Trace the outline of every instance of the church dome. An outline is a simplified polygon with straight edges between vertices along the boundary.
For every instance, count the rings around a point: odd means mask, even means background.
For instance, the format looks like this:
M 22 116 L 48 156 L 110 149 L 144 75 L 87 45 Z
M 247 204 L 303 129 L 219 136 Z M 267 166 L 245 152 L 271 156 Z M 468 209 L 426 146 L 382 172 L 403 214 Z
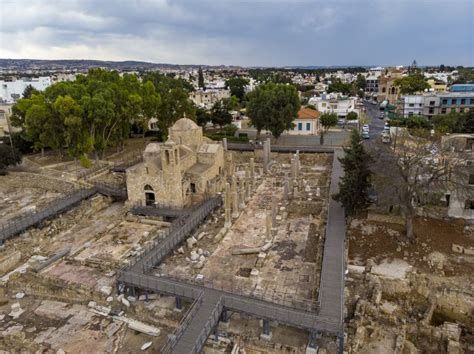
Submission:
M 182 118 L 178 120 L 174 123 L 174 125 L 169 129 L 174 130 L 192 130 L 201 128 L 195 123 L 195 122 L 188 118 Z

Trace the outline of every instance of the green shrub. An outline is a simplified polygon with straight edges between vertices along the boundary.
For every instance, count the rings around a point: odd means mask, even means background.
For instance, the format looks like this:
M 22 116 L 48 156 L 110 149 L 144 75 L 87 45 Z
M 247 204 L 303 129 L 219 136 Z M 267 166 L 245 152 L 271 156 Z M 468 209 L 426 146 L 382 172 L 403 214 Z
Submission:
M 92 164 L 91 160 L 86 157 L 85 155 L 81 155 L 79 159 L 80 161 L 81 166 L 88 169 L 89 168 L 93 165 Z

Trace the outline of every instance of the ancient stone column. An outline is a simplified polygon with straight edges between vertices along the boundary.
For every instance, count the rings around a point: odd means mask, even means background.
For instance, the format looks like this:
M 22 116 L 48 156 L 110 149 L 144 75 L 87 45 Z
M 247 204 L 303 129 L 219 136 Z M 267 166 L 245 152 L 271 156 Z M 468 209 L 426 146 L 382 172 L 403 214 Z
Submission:
M 289 181 L 287 177 L 284 182 L 283 189 L 283 197 L 284 201 L 287 201 L 289 197 Z
M 297 163 L 297 171 L 299 172 L 301 168 L 300 158 L 299 151 L 299 150 L 296 151 Z
M 239 207 L 242 211 L 245 207 L 245 190 L 246 192 L 244 180 L 240 180 L 239 187 Z
M 235 175 L 234 174 L 231 178 L 231 191 L 232 193 L 237 192 L 237 179 Z
M 227 183 L 225 185 L 225 198 L 224 202 L 225 220 L 225 227 L 230 227 L 231 223 L 231 198 L 230 185 L 231 184 Z
M 222 141 L 223 147 L 225 152 L 226 150 L 227 152 L 227 138 L 223 138 Z
M 231 192 L 232 196 L 232 218 L 237 218 L 239 215 L 239 200 L 237 191 L 233 191 Z
M 277 200 L 275 195 L 273 195 L 272 198 L 272 224 L 274 225 L 276 224 L 277 208 Z
M 320 197 L 320 187 L 317 187 L 316 190 L 316 196 L 319 197 Z
M 267 160 L 270 161 L 271 159 L 271 142 L 270 138 L 268 138 L 266 139 L 267 145 Z
M 294 188 L 293 178 L 289 178 L 289 192 L 291 197 L 293 196 Z
M 266 240 L 271 240 L 272 238 L 272 214 L 268 211 L 267 210 L 266 217 Z
M 268 155 L 267 148 L 268 150 L 267 141 L 265 141 L 263 147 L 263 171 L 266 172 L 267 172 L 267 166 L 269 161 L 268 160 Z
M 252 191 L 254 191 L 256 186 L 255 179 L 255 165 L 254 158 L 251 158 L 250 161 L 250 171 L 251 183 L 251 187 Z
M 297 170 L 296 165 L 297 167 L 296 158 L 296 154 L 291 160 L 291 174 L 293 179 L 296 179 L 297 177 Z
M 245 189 L 245 201 L 247 202 L 250 200 L 251 188 L 250 172 L 248 168 L 248 166 L 245 171 L 245 181 L 244 185 Z

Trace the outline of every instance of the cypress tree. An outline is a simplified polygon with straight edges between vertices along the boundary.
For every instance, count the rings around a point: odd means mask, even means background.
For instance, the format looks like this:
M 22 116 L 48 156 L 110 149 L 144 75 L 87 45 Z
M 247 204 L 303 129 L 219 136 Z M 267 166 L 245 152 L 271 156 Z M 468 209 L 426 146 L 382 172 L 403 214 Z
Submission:
M 332 197 L 341 203 L 345 209 L 346 215 L 352 217 L 356 212 L 367 208 L 370 203 L 368 193 L 370 186 L 371 172 L 369 168 L 370 156 L 366 151 L 362 143 L 362 139 L 358 130 L 354 129 L 351 134 L 350 146 L 344 147 L 345 156 L 339 159 L 345 173 L 339 184 L 339 192 Z
M 198 87 L 204 89 L 205 89 L 204 79 L 203 74 L 202 68 L 200 67 L 199 66 L 198 73 Z

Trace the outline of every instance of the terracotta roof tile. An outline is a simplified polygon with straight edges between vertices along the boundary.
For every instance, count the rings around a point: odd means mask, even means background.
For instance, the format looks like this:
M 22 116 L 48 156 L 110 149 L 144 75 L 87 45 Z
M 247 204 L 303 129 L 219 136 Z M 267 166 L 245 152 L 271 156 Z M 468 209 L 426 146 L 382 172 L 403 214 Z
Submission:
M 318 119 L 320 115 L 321 114 L 317 111 L 310 108 L 301 108 L 298 113 L 298 119 Z

